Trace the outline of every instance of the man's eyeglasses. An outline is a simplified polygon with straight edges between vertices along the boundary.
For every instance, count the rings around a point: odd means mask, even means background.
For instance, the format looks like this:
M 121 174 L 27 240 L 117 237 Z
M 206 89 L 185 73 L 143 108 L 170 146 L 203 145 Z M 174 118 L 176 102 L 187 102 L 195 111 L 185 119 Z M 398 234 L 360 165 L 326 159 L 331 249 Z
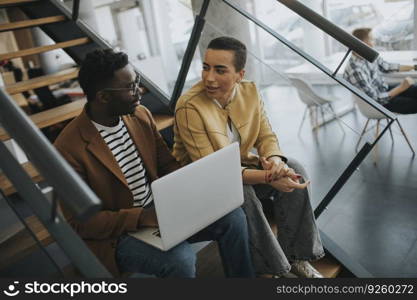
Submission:
M 142 94 L 141 96 L 140 86 L 139 88 L 141 77 L 139 73 L 136 73 L 136 77 L 134 82 L 131 85 L 131 87 L 125 88 L 105 88 L 100 91 L 130 91 L 131 96 L 141 98 Z

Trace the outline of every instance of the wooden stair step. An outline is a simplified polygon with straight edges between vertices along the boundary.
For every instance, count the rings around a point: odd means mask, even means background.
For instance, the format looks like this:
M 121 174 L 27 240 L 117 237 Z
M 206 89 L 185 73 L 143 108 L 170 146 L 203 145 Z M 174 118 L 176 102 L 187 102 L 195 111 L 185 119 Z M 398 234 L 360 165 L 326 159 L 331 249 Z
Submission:
M 32 120 L 39 128 L 43 128 L 75 117 L 80 114 L 86 101 L 87 100 L 83 99 L 46 111 L 30 116 Z M 6 196 L 9 196 L 16 192 L 15 188 L 5 175 L 5 174 L 0 173 L 0 188 Z M 161 130 L 173 124 L 173 117 L 164 115 L 154 115 L 156 123 L 157 129 Z M 36 169 L 30 162 L 25 162 L 22 166 L 35 183 L 44 180 Z M 0 129 L 0 140 L 7 140 L 9 137 L 3 129 Z M 48 117 L 47 115 L 49 111 L 54 111 Z
M 34 114 L 29 116 L 32 121 L 37 127 L 41 129 L 67 120 L 74 118 L 80 114 L 86 102 L 86 99 L 82 99 L 66 104 L 44 111 Z M 168 127 L 173 125 L 174 121 L 174 117 L 167 115 L 160 115 L 156 114 L 152 117 L 154 117 L 156 124 L 157 130 L 162 130 Z M 10 139 L 10 137 L 4 129 L 0 128 L 0 141 L 4 141 Z
M 49 45 L 37 47 L 32 48 L 18 51 L 4 54 L 0 54 L 0 61 L 3 60 L 7 60 L 20 57 L 37 54 L 57 49 L 66 48 L 85 44 L 89 42 L 89 38 L 84 37 L 86 38 L 81 38 Z
M 2 258 L 0 261 L 0 270 L 20 260 L 26 256 L 39 248 L 37 244 L 28 231 L 24 228 L 19 232 L 2 243 L 0 245 L 0 251 Z M 32 216 L 25 219 L 27 223 L 36 236 L 44 247 L 50 244 L 54 241 L 49 233 L 36 216 Z
M 74 118 L 80 114 L 86 102 L 86 99 L 80 99 L 48 110 L 40 112 L 31 116 L 32 121 L 36 124 L 38 128 L 43 128 L 68 120 Z
M 37 88 L 47 86 L 67 80 L 75 78 L 78 76 L 78 68 L 71 68 L 56 73 L 42 76 L 38 77 L 32 79 L 11 84 L 5 86 L 7 92 L 12 95 L 26 91 L 32 90 Z
M 20 29 L 33 27 L 52 23 L 61 22 L 66 20 L 66 17 L 63 15 L 56 15 L 58 16 L 44 17 L 45 18 L 31 19 L 27 20 L 8 23 L 0 24 L 0 32 L 1 32 Z
M 80 114 L 86 102 L 85 98 L 80 100 L 74 101 L 51 109 L 34 114 L 29 116 L 32 121 L 37 127 L 41 129 L 73 118 Z M 4 129 L 0 128 L 0 141 L 8 140 L 10 137 Z
M 0 173 L 0 188 L 6 196 L 9 196 L 16 192 L 16 191 L 13 185 L 9 180 L 4 173 Z M 22 166 L 26 172 L 32 179 L 35 183 L 40 182 L 43 178 L 32 164 L 31 162 L 27 162 L 23 164 L 22 165 Z
M 24 96 L 23 94 L 19 93 L 17 94 L 11 95 L 11 97 L 16 103 L 18 105 L 21 107 L 28 106 L 28 102 Z
M 37 2 L 39 0 L 0 0 L 0 9 L 1 7 L 12 6 L 17 6 L 23 4 L 25 4 L 33 2 Z
M 342 270 L 342 265 L 335 260 L 334 258 L 329 257 L 325 257 L 321 259 L 310 263 L 326 278 L 336 278 L 338 275 Z

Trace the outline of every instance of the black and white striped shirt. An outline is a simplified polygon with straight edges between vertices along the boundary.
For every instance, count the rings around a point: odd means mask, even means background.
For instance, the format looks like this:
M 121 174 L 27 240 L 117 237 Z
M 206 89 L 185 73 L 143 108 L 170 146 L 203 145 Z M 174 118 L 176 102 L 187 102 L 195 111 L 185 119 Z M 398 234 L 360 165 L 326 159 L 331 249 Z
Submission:
M 153 197 L 148 178 L 142 160 L 139 155 L 136 147 L 131 138 L 123 121 L 120 120 L 117 126 L 111 127 L 104 126 L 93 122 L 102 137 L 114 156 L 127 181 L 129 187 L 133 195 L 135 207 L 145 207 L 152 203 Z

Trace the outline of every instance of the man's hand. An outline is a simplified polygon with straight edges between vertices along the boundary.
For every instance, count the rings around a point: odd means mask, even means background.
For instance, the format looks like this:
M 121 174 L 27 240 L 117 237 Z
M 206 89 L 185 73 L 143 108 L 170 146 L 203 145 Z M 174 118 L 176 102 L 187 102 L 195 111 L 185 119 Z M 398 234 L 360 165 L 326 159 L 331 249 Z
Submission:
M 156 214 L 155 209 L 154 207 L 150 208 L 144 209 L 143 210 L 138 220 L 138 224 L 137 226 L 138 228 L 142 226 L 154 227 L 158 227 L 158 223 Z
M 403 91 L 405 91 L 409 88 L 414 84 L 414 80 L 410 77 L 406 77 L 401 83 L 400 86 Z
M 283 192 L 291 192 L 295 190 L 293 189 L 305 189 L 311 181 L 308 181 L 302 184 L 295 181 L 290 177 L 288 176 L 279 179 L 270 183 L 270 185 L 276 189 L 277 190 Z
M 415 67 L 415 65 L 400 65 L 399 70 L 399 72 L 406 72 L 416 70 Z

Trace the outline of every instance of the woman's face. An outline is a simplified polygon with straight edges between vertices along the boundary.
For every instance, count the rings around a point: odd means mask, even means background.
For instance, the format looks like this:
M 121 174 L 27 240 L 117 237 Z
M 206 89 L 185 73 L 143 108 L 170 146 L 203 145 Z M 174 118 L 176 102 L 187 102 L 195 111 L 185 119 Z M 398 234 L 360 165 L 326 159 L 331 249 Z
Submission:
M 244 70 L 237 72 L 233 64 L 234 58 L 234 51 L 224 50 L 207 49 L 204 60 L 202 74 L 202 78 L 206 93 L 210 98 L 214 98 L 224 104 L 228 101 L 233 91 L 233 89 L 236 83 L 243 79 L 244 74 Z

